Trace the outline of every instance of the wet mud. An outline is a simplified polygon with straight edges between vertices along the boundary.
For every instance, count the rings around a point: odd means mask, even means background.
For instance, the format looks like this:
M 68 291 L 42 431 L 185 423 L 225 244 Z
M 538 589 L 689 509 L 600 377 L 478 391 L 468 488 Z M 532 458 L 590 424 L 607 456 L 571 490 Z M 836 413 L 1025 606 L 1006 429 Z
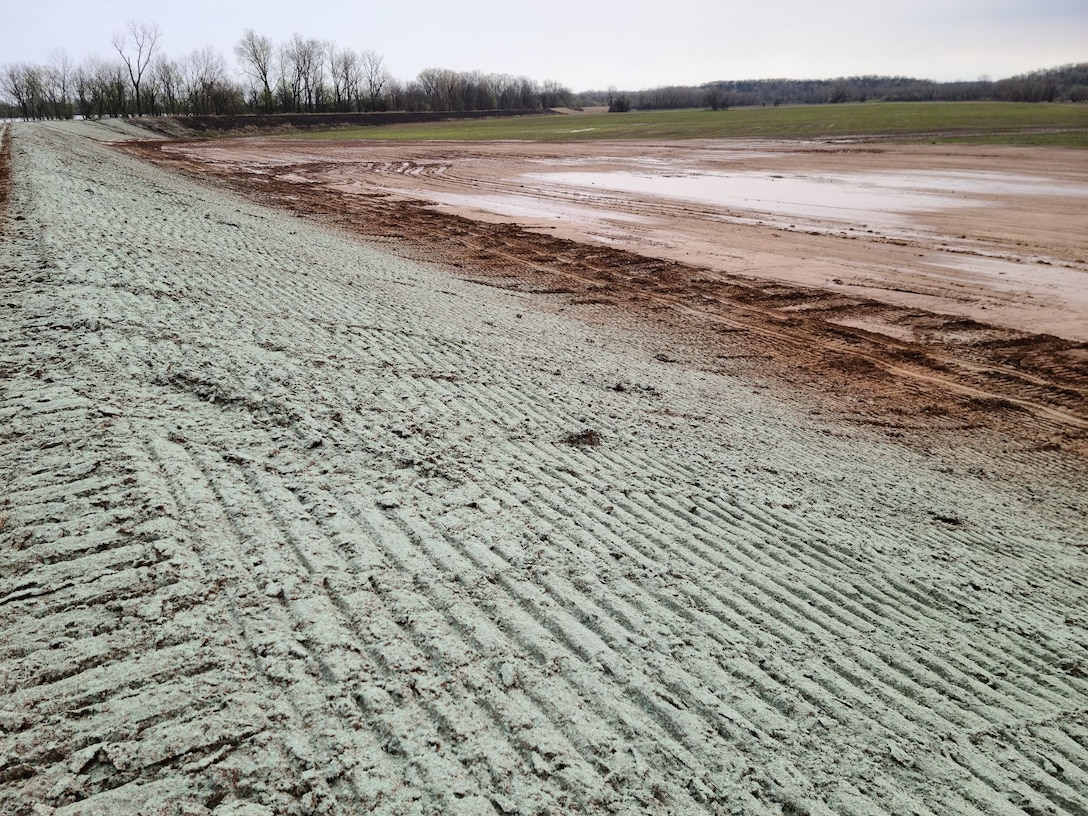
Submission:
M 876 288 L 834 279 L 827 286 L 801 285 L 775 269 L 755 275 L 730 273 L 714 265 L 655 256 L 653 247 L 628 240 L 610 245 L 543 227 L 538 219 L 512 219 L 464 207 L 434 206 L 441 193 L 428 186 L 405 186 L 401 180 L 437 177 L 445 182 L 457 172 L 457 156 L 445 145 L 443 159 L 387 165 L 320 145 L 254 141 L 235 147 L 150 142 L 125 148 L 144 157 L 201 178 L 212 178 L 257 200 L 347 230 L 367 240 L 445 264 L 461 277 L 507 289 L 535 293 L 553 309 L 577 309 L 589 320 L 635 322 L 672 334 L 671 353 L 712 373 L 745 373 L 754 367 L 763 375 L 817 397 L 862 421 L 903 425 L 906 431 L 934 426 L 990 426 L 1035 443 L 1088 452 L 1088 342 L 924 309 L 895 297 L 875 298 Z M 831 255 L 830 242 L 857 254 L 859 239 L 759 224 L 741 224 L 722 235 L 773 246 L 783 237 L 814 255 Z M 878 251 L 917 255 L 925 242 L 918 236 L 904 238 L 878 234 L 864 242 Z M 1070 297 L 1080 297 L 1088 275 L 1072 259 L 1068 264 Z M 1007 193 L 1008 177 L 990 177 L 985 193 Z M 487 182 L 455 182 L 463 193 Z M 1052 247 L 1053 255 L 1077 254 L 1075 248 Z M 911 205 L 922 209 L 921 194 L 915 193 Z M 472 154 L 487 153 L 488 147 L 475 145 Z M 943 292 L 938 302 L 950 303 L 954 297 Z M 838 262 L 854 263 L 852 254 Z M 929 179 L 930 189 L 943 183 Z M 598 218 L 612 213 L 599 208 Z

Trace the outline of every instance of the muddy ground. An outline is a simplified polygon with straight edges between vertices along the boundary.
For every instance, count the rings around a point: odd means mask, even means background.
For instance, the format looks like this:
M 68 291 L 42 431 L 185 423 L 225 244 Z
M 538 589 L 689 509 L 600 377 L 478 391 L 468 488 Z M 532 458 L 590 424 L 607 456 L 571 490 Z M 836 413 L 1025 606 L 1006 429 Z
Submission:
M 0 220 L 5 216 L 10 192 L 10 168 L 11 160 L 10 153 L 11 149 L 9 135 L 9 126 L 5 124 L 0 124 Z
M 179 133 L 198 134 L 232 135 L 276 132 L 319 131 L 337 128 L 377 127 L 391 125 L 516 116 L 544 113 L 542 111 L 510 110 L 506 111 L 424 112 L 401 112 L 343 113 L 217 115 L 160 117 L 141 122 L 140 126 L 145 130 L 176 137 Z
M 1088 807 L 1088 589 L 1083 342 L 1074 332 L 1045 336 L 959 314 L 855 296 L 855 281 L 878 272 L 838 260 L 827 246 L 877 253 L 903 237 L 847 238 L 725 218 L 717 222 L 737 269 L 661 257 L 614 232 L 586 243 L 543 224 L 502 223 L 459 200 L 456 213 L 427 204 L 428 174 L 394 191 L 383 173 L 308 161 L 299 145 L 261 165 L 273 147 L 166 147 L 109 144 L 133 133 L 123 122 L 15 125 L 11 194 L 0 254 L 0 809 L 13 814 L 724 814 L 1082 814 Z M 808 288 L 786 277 L 808 246 L 843 282 Z M 400 145 L 408 169 L 440 149 L 488 164 L 488 149 Z M 1024 251 L 1071 275 L 1079 258 L 1039 239 Z M 431 191 L 464 197 L 475 181 Z
M 877 400 L 883 421 L 922 416 L 922 430 L 939 417 L 1026 433 L 1042 445 L 1064 445 L 1083 452 L 1088 423 L 1088 174 L 1078 151 L 908 146 L 695 143 L 499 144 L 495 145 L 323 143 L 252 139 L 226 143 L 148 144 L 134 149 L 200 176 L 215 175 L 254 198 L 453 265 L 465 276 L 502 287 L 554 296 L 541 302 L 598 306 L 598 319 L 672 327 L 686 362 L 717 373 L 736 373 L 753 365 L 788 385 L 814 389 L 838 403 Z M 716 175 L 744 188 L 753 178 L 783 185 L 816 178 L 815 189 L 786 188 L 772 200 L 715 202 L 596 187 L 609 179 L 697 180 Z M 912 205 L 903 213 L 875 211 L 871 201 L 890 190 L 887 206 Z M 807 195 L 825 205 L 806 208 L 789 198 Z M 902 202 L 896 187 L 927 192 Z M 578 188 L 569 178 L 591 179 Z

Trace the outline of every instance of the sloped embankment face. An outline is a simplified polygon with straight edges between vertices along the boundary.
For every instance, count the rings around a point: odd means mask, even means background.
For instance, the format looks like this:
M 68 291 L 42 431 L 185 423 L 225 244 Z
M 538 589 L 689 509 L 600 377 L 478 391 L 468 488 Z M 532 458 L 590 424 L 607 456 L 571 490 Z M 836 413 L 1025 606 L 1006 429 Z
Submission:
M 4 322 L 0 326 L 0 471 L 7 486 L 0 515 L 0 811 L 58 813 L 803 813 L 1080 813 L 1088 806 L 1086 634 L 1083 529 L 1084 462 L 1061 451 L 1003 450 L 969 433 L 924 453 L 776 397 L 758 375 L 710 375 L 667 355 L 669 334 L 609 327 L 533 310 L 533 297 L 456 280 L 439 269 L 398 260 L 302 222 L 185 181 L 57 129 L 21 130 L 13 208 L 26 218 L 2 245 Z
M 10 196 L 11 174 L 11 129 L 9 124 L 0 124 L 0 234 L 3 234 L 5 226 L 4 221 Z

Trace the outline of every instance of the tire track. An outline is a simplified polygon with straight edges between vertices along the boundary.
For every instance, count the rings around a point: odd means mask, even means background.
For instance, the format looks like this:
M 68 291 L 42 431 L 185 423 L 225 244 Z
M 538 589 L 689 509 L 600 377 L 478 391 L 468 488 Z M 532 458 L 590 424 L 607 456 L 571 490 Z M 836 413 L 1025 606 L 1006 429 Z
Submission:
M 766 534 L 774 532 L 778 525 L 773 519 L 769 521 L 762 521 L 757 523 L 754 529 L 761 534 Z M 911 670 L 901 668 L 898 670 L 909 678 L 917 677 L 916 673 L 912 675 Z
M 188 516 L 187 527 L 196 534 L 195 549 L 205 571 L 216 576 L 226 596 L 224 602 L 250 663 L 268 689 L 285 684 L 292 718 L 300 724 L 290 726 L 291 736 L 285 741 L 290 745 L 301 738 L 304 748 L 296 744 L 290 748 L 299 766 L 297 770 L 316 795 L 316 801 L 329 800 L 366 801 L 349 778 L 347 791 L 338 791 L 335 785 L 327 785 L 330 765 L 335 767 L 334 757 L 353 742 L 353 737 L 333 719 L 320 703 L 327 695 L 315 688 L 316 684 L 331 681 L 327 670 L 317 658 L 318 672 L 285 670 L 283 664 L 309 659 L 309 650 L 283 640 L 283 635 L 294 631 L 296 622 L 278 612 L 277 604 L 270 604 L 257 597 L 256 587 L 242 563 L 239 541 L 222 538 L 232 527 L 230 514 L 224 507 L 214 485 L 181 446 L 162 440 L 151 440 L 148 449 L 149 458 L 161 469 L 164 480 L 179 511 Z M 199 532 L 205 529 L 217 530 L 215 542 Z M 315 767 L 324 769 L 320 775 L 312 773 Z M 271 633 L 272 643 L 265 639 L 265 633 Z
M 325 594 L 338 611 L 361 650 L 371 657 L 370 674 L 382 678 L 356 694 L 357 705 L 376 719 L 370 726 L 380 733 L 388 706 L 381 704 L 379 689 L 396 687 L 405 664 L 422 667 L 428 662 L 420 653 L 399 654 L 386 652 L 387 642 L 402 642 L 410 615 L 392 597 L 398 597 L 395 579 L 389 587 L 384 562 L 369 563 L 361 570 L 343 562 L 342 546 L 330 546 L 336 536 L 328 538 L 304 522 L 293 522 L 287 538 L 307 573 L 322 583 Z M 421 740 L 432 746 L 459 745 L 473 763 L 484 762 L 491 764 L 492 784 L 498 784 L 513 772 L 506 758 L 497 757 L 499 743 L 495 736 L 479 733 L 481 719 L 462 703 L 454 708 L 426 686 L 443 687 L 445 682 L 422 675 L 411 681 L 408 698 L 399 704 L 410 707 L 414 698 L 425 713 L 402 721 L 394 736 L 405 746 Z M 283 525 L 288 526 L 286 509 L 294 506 L 300 519 L 310 515 L 284 486 L 272 484 L 266 474 L 251 472 L 246 478 L 264 506 L 264 512 L 278 517 Z M 437 781 L 432 794 L 441 799 L 449 797 L 442 785 L 449 785 L 451 774 L 433 761 L 414 759 L 423 774 Z M 354 527 L 338 534 L 350 536 L 352 554 L 361 547 L 372 551 L 376 546 L 369 535 Z M 448 806 L 465 808 L 465 796 L 474 789 L 471 766 L 461 772 L 463 796 Z M 428 736 L 419 736 L 420 722 L 434 721 L 438 730 Z M 348 599 L 362 599 L 367 611 L 363 616 Z M 362 571 L 365 582 L 358 582 L 349 577 Z M 325 512 L 336 513 L 333 507 L 323 506 Z M 377 597 L 385 609 L 374 604 Z
M 727 717 L 731 722 L 737 722 L 738 717 L 734 715 Z M 529 610 L 531 615 L 533 610 L 541 608 L 540 604 L 536 604 Z M 683 690 L 688 692 L 688 694 L 684 694 L 682 698 L 688 698 L 690 703 L 690 694 L 691 690 L 689 689 L 687 690 Z M 454 568 L 458 574 L 463 574 L 464 570 L 460 568 Z M 588 619 L 584 615 L 581 619 L 581 622 L 588 623 Z M 589 623 L 591 629 L 593 629 L 599 633 L 602 631 L 592 626 L 592 623 Z M 716 712 L 713 719 L 720 721 L 719 718 L 720 715 Z M 479 561 L 474 561 L 474 564 L 477 564 L 478 568 L 480 566 Z M 578 653 L 578 648 L 574 646 L 574 652 Z M 537 617 L 542 622 L 544 622 L 542 618 Z M 743 726 L 742 721 L 739 725 Z M 605 636 L 606 641 L 608 636 Z M 568 648 L 571 647 L 568 643 Z M 496 578 L 497 581 L 501 579 Z M 500 571 L 499 574 L 503 574 Z M 485 569 L 485 567 L 480 567 Z M 560 595 L 556 597 L 561 597 Z M 568 598 L 572 596 L 567 596 Z M 568 602 L 569 604 L 569 598 Z M 645 700 L 644 703 L 645 705 Z
M 917 676 L 912 670 L 899 667 L 898 666 L 898 671 L 909 679 Z M 850 677 L 849 673 L 846 674 L 847 679 L 855 685 L 859 684 L 856 677 Z M 901 707 L 902 703 L 893 699 L 889 702 L 891 702 L 898 707 Z M 580 529 L 585 529 L 584 523 L 578 523 L 576 526 Z M 909 692 L 907 694 L 908 697 L 915 696 Z M 897 669 L 895 665 L 891 666 L 893 670 Z M 961 682 L 962 685 L 962 679 Z
M 4 569 L 15 581 L 36 591 L 15 597 L 9 593 L 0 613 L 14 648 L 5 649 L 2 671 L 4 716 L 0 725 L 6 779 L 17 779 L 23 795 L 5 789 L 0 796 L 6 812 L 23 813 L 33 801 L 63 804 L 92 796 L 104 802 L 128 795 L 120 793 L 205 752 L 221 752 L 252 732 L 253 724 L 223 717 L 216 705 L 194 700 L 191 693 L 172 694 L 173 684 L 201 683 L 213 666 L 221 672 L 230 662 L 221 645 L 208 645 L 207 617 L 184 621 L 193 584 L 185 585 L 185 569 L 173 563 L 167 544 L 153 534 L 135 538 L 124 524 L 140 521 L 129 512 L 119 518 L 96 510 L 96 503 L 128 503 L 138 492 L 118 490 L 123 480 L 110 471 L 132 472 L 128 457 L 111 456 L 108 441 L 71 452 L 97 464 L 81 466 L 71 482 L 73 466 L 46 435 L 47 456 L 35 458 L 35 481 L 58 475 L 53 485 L 16 492 L 14 530 L 20 537 L 17 561 L 9 557 L 12 539 L 4 536 Z M 60 410 L 36 411 L 18 396 L 13 421 L 38 423 L 45 416 L 51 425 L 88 430 L 84 440 L 94 440 L 98 414 L 83 403 Z M 69 547 L 57 558 L 54 538 L 43 525 L 42 506 L 75 533 L 85 524 L 98 532 L 97 545 L 89 547 L 80 533 L 67 536 Z M 125 747 L 131 733 L 160 734 L 148 744 L 168 746 L 155 754 L 133 754 Z M 168 629 L 155 633 L 155 624 L 169 607 L 175 606 Z M 87 468 L 105 470 L 99 478 L 84 478 Z M 34 453 L 33 445 L 21 445 L 25 453 Z M 204 627 L 204 636 L 198 635 L 193 623 Z
M 314 554 L 327 560 L 322 564 L 306 556 L 308 573 L 322 577 L 326 592 L 351 626 L 364 651 L 371 655 L 382 683 L 398 685 L 403 663 L 421 667 L 411 684 L 410 705 L 413 700 L 439 728 L 437 734 L 422 737 L 405 726 L 401 733 L 404 740 L 439 745 L 458 745 L 470 762 L 489 764 L 490 784 L 500 788 L 513 771 L 528 766 L 545 779 L 549 776 L 546 762 L 556 756 L 554 747 L 534 758 L 507 718 L 541 727 L 534 712 L 527 712 L 506 696 L 495 694 L 483 702 L 478 698 L 480 687 L 493 684 L 493 678 L 478 678 L 464 689 L 465 695 L 452 707 L 434 692 L 470 667 L 474 669 L 485 659 L 471 639 L 464 639 L 464 624 L 441 613 L 442 607 L 457 603 L 456 599 L 439 602 L 419 592 L 421 577 L 417 567 L 408 570 L 403 564 L 409 556 L 402 541 L 398 546 L 385 543 L 386 536 L 354 517 L 344 524 L 345 509 L 328 496 L 323 503 L 325 525 L 315 517 L 315 525 L 325 526 L 335 523 L 339 529 L 329 537 L 315 530 L 306 533 L 307 542 L 346 540 L 351 542 Z M 267 476 L 254 471 L 248 479 L 265 501 L 267 512 L 282 516 L 299 500 L 283 487 L 270 486 Z M 584 766 L 575 775 L 573 765 L 564 761 L 561 775 L 567 778 L 565 788 L 576 792 L 600 789 L 602 780 Z M 415 651 L 409 654 L 385 654 L 384 642 L 411 640 Z M 365 710 L 384 710 L 374 702 L 375 689 L 360 690 L 358 704 Z M 561 787 L 539 806 L 567 807 Z M 446 636 L 462 642 L 452 644 L 442 638 L 436 627 L 448 628 Z M 429 677 L 428 660 L 440 673 L 440 677 Z M 485 725 L 490 717 L 498 729 L 490 734 Z M 383 631 L 396 633 L 388 637 L 376 630 L 380 618 Z M 360 565 L 357 559 L 369 551 L 373 555 Z M 548 744 L 555 745 L 554 733 L 544 737 Z M 438 779 L 447 778 L 433 769 L 426 769 Z M 312 515 L 298 506 L 300 516 Z M 367 614 L 356 611 L 361 602 Z M 442 797 L 441 785 L 434 795 Z M 395 573 L 387 563 L 397 565 Z M 333 549 L 344 556 L 333 556 Z
M 440 575 L 444 573 L 447 575 L 450 569 L 450 564 L 440 561 L 441 567 L 435 572 Z M 566 720 L 571 716 L 569 714 L 565 714 L 557 717 L 553 720 L 557 725 Z M 409 532 L 409 536 L 413 541 L 417 547 L 422 546 L 422 540 L 417 536 L 413 535 Z M 395 558 L 405 558 L 404 554 L 402 553 L 398 556 L 391 552 L 386 548 L 387 553 L 391 555 Z M 534 765 L 539 765 L 541 764 L 539 759 L 531 759 L 530 762 Z M 589 785 L 585 787 L 590 790 L 598 788 L 597 785 Z M 520 643 L 524 643 L 521 638 L 515 635 L 515 639 Z M 454 619 L 450 619 L 449 622 L 456 626 L 457 625 Z M 534 651 L 536 647 L 529 645 L 524 648 L 529 648 Z M 462 575 L 465 573 L 458 568 L 458 574 Z M 283 506 L 283 501 L 282 501 L 278 503 L 277 502 L 277 506 Z M 574 785 L 575 789 L 579 789 L 583 786 L 579 785 L 580 786 L 575 786 Z M 610 773 L 616 770 L 613 768 L 609 769 Z M 564 696 L 570 697 L 571 695 L 569 693 Z M 519 630 L 515 629 L 513 630 L 515 633 Z M 470 584 L 473 582 L 469 581 L 470 582 L 466 582 Z M 538 621 L 539 624 L 543 621 Z M 674 733 L 677 733 L 674 729 Z M 338 516 L 340 514 L 335 514 Z

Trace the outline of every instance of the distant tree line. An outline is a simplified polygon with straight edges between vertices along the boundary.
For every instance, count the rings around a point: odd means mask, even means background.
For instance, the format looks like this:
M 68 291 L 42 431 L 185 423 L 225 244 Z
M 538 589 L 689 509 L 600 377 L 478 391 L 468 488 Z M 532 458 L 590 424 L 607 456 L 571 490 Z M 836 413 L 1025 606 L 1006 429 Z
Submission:
M 571 91 L 555 81 L 538 82 L 523 76 L 429 68 L 407 83 L 396 79 L 385 69 L 383 56 L 371 50 L 359 51 L 296 34 L 281 44 L 247 29 L 235 47 L 236 69 L 214 48 L 206 47 L 179 58 L 170 57 L 161 50 L 162 35 L 157 26 L 134 22 L 112 39 L 114 57 L 91 57 L 77 65 L 64 49 L 52 51 L 46 64 L 11 63 L 0 67 L 0 116 L 27 119 L 51 119 L 175 115 L 211 115 L 253 113 L 305 113 L 309 112 L 533 110 L 568 105 L 574 100 Z
M 698 86 L 668 86 L 648 90 L 619 92 L 614 88 L 578 93 L 574 99 L 579 106 L 608 105 L 611 110 L 638 109 L 721 108 L 791 104 L 829 104 L 875 100 L 888 101 L 980 101 L 985 100 L 1031 102 L 1088 102 L 1088 62 L 1044 70 L 996 81 L 952 82 L 943 83 L 907 77 L 866 76 L 817 80 L 772 79 L 713 82 Z
M 154 25 L 135 21 L 113 36 L 111 57 L 91 57 L 78 64 L 63 50 L 54 50 L 45 64 L 10 63 L 0 67 L 0 116 L 45 119 L 258 113 L 340 113 L 395 110 L 449 112 L 547 109 L 552 107 L 606 105 L 610 110 L 700 108 L 883 101 L 950 101 L 993 100 L 1031 102 L 1088 102 L 1088 63 L 1063 66 L 999 80 L 942 83 L 907 77 L 865 76 L 818 80 L 773 79 L 713 82 L 698 86 L 670 86 L 638 91 L 588 91 L 576 95 L 556 81 L 539 82 L 523 76 L 429 68 L 405 83 L 395 78 L 385 69 L 383 56 L 371 50 L 358 51 L 297 34 L 281 44 L 247 29 L 233 50 L 233 68 L 219 51 L 207 46 L 175 59 L 162 51 L 162 32 Z
M 1045 102 L 1059 101 L 1088 102 L 1088 62 L 1033 72 L 1028 74 L 1001 80 L 994 83 L 994 98 L 1006 101 Z

